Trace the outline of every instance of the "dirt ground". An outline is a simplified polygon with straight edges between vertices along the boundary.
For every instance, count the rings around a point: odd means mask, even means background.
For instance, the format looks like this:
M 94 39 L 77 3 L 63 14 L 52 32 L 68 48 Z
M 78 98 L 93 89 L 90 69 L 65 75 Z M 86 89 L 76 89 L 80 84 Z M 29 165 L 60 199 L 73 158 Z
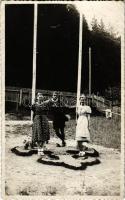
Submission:
M 94 148 L 99 152 L 100 156 L 96 158 L 97 157 L 89 157 L 85 160 L 81 159 L 76 159 L 72 157 L 72 155 L 66 153 L 66 150 L 75 149 L 75 142 L 72 138 L 67 140 L 67 147 L 56 147 L 56 143 L 59 142 L 59 139 L 52 137 L 48 145 L 47 144 L 47 149 L 52 151 L 59 156 L 59 162 L 55 161 L 47 162 L 42 163 L 38 162 L 38 155 L 34 154 L 30 156 L 25 157 L 16 155 L 11 152 L 11 148 L 22 145 L 26 133 L 22 131 L 22 134 L 18 134 L 20 133 L 20 123 L 18 127 L 11 124 L 13 122 L 6 124 L 6 159 L 5 163 L 6 183 L 6 195 L 41 195 L 45 196 L 50 195 L 56 196 L 57 195 L 65 196 L 70 195 L 77 195 L 110 196 L 120 196 L 120 153 L 117 149 L 109 148 L 97 145 L 90 145 Z M 62 165 L 58 165 L 58 163 L 63 163 Z M 17 131 L 15 133 L 15 126 Z

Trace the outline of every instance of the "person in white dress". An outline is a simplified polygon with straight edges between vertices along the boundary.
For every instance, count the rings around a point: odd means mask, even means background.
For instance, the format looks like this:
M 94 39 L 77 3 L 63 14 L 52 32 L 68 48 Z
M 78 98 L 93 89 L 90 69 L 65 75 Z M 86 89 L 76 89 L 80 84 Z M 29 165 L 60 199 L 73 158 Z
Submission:
M 85 152 L 86 146 L 82 144 L 85 143 L 83 144 L 90 142 L 90 133 L 89 129 L 90 115 L 92 111 L 91 110 L 90 106 L 86 105 L 86 98 L 84 94 L 83 93 L 80 97 L 80 103 L 78 107 L 77 108 L 77 118 L 78 116 L 77 121 L 76 132 L 76 136 L 77 146 L 79 150 L 79 156 L 84 156 L 85 154 Z

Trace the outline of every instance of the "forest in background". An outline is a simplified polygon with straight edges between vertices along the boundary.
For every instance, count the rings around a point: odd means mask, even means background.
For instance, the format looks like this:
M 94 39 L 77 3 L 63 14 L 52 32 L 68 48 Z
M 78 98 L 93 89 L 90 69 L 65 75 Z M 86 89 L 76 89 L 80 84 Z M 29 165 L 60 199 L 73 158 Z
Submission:
M 38 18 L 37 41 L 37 81 L 36 86 L 38 89 L 49 90 L 54 90 L 76 92 L 77 80 L 78 56 L 79 28 L 79 14 L 74 6 L 62 5 L 52 5 L 38 6 Z M 91 56 L 92 70 L 92 93 L 97 93 L 110 99 L 113 98 L 120 98 L 121 72 L 121 39 L 120 37 L 111 26 L 107 29 L 104 24 L 103 20 L 99 21 L 94 17 L 91 23 L 92 27 L 91 31 L 88 25 L 87 20 L 83 15 L 83 40 L 82 73 L 82 92 L 88 93 L 89 67 L 89 47 L 91 47 L 92 52 Z M 6 61 L 5 65 L 6 77 L 6 86 L 25 87 L 32 88 L 32 65 L 33 43 L 33 5 L 7 5 L 5 18 L 6 22 L 5 33 L 5 51 Z

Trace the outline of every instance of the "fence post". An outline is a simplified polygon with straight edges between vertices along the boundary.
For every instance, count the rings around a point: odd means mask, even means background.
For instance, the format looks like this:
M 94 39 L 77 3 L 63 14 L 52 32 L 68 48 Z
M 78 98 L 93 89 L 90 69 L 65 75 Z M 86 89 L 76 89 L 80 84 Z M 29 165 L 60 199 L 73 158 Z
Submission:
M 20 96 L 19 105 L 23 104 L 22 103 L 22 92 L 23 92 L 21 88 L 20 90 Z
M 94 103 L 94 94 L 92 94 L 92 106 Z
M 105 99 L 103 97 L 103 109 L 105 106 Z
M 96 106 L 98 107 L 98 91 L 97 94 L 97 102 Z
M 17 94 L 16 105 L 16 112 L 18 112 L 19 104 L 19 93 Z

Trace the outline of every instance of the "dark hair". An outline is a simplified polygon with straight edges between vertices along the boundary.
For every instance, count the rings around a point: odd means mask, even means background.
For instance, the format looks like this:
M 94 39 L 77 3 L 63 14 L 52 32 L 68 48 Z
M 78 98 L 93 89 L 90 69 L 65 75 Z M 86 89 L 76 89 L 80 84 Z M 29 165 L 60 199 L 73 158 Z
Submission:
M 39 92 L 38 91 L 37 96 L 39 95 L 43 96 L 43 94 Z
M 80 100 L 83 95 L 85 98 L 86 100 L 86 98 L 85 94 L 81 94 L 79 100 Z

